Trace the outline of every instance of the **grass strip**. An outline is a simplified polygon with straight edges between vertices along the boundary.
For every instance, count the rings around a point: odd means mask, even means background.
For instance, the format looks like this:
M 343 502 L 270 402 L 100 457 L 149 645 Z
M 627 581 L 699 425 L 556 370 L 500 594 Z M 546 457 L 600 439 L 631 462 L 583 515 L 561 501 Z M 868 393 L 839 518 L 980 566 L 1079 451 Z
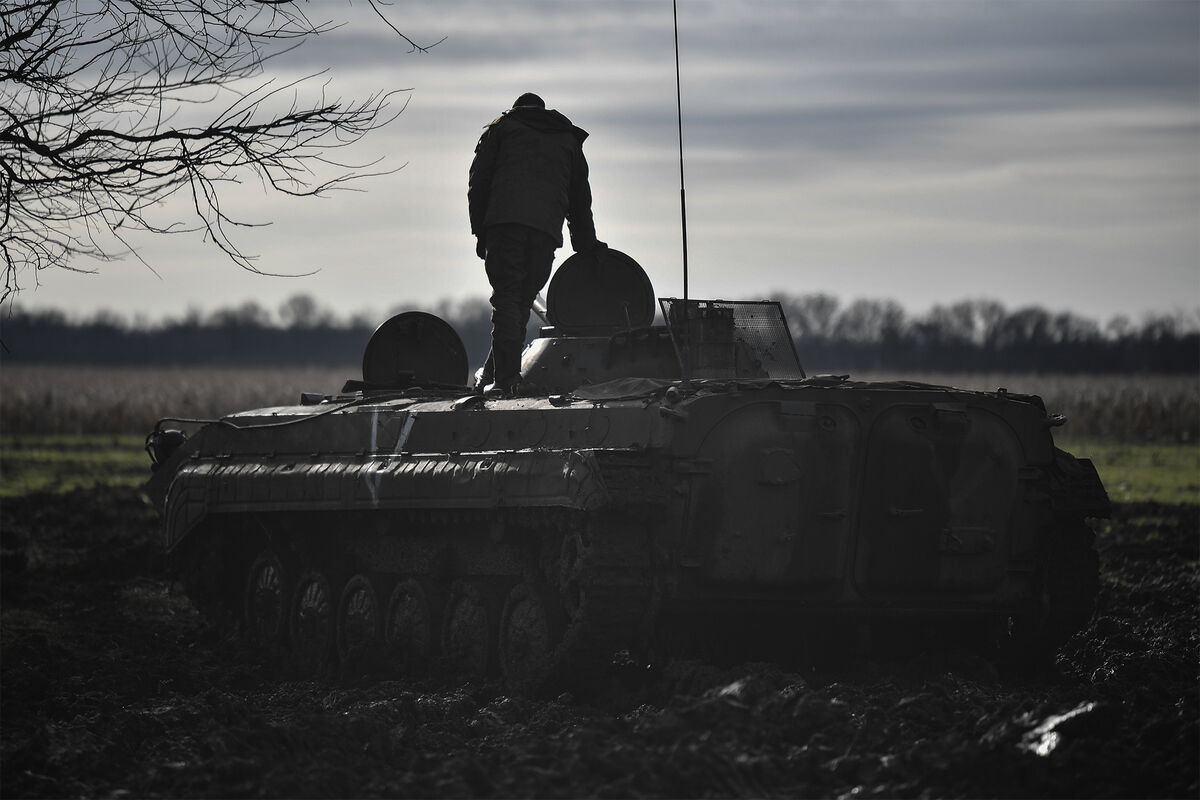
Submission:
M 17 496 L 37 491 L 67 491 L 99 485 L 140 486 L 150 476 L 149 460 L 144 450 L 144 437 L 131 435 L 91 434 L 50 434 L 46 435 L 0 435 L 0 497 Z M 1078 457 L 1092 458 L 1113 502 L 1146 502 L 1200 504 L 1200 446 L 1193 444 L 1134 444 L 1101 439 L 1064 437 L 1058 444 Z
M 55 434 L 51 435 L 0 435 L 0 497 L 12 497 L 40 491 L 65 492 L 97 486 L 141 486 L 150 476 L 149 459 L 144 449 L 144 437 L 135 435 L 89 434 L 72 435 Z
M 1151 502 L 1173 504 L 1200 504 L 1200 445 L 1161 443 L 1138 444 L 1091 438 L 1064 438 L 1057 445 L 1078 457 L 1092 459 L 1113 503 Z

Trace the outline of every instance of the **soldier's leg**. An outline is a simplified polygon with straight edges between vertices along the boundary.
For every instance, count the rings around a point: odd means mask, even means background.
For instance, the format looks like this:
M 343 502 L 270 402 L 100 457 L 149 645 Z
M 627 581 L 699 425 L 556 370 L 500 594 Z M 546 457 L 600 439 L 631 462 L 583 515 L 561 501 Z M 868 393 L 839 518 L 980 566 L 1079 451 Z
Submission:
M 490 226 L 487 233 L 487 247 L 485 267 L 492 290 L 490 301 L 492 306 L 492 348 L 489 360 L 493 368 L 492 378 L 497 385 L 506 388 L 519 380 L 520 354 L 524 341 L 521 304 L 526 269 L 524 263 L 524 237 L 520 226 L 503 224 Z
M 489 384 L 493 383 L 495 371 L 494 366 L 494 357 L 490 349 L 484 364 L 477 374 L 477 378 L 475 382 L 475 389 L 480 390 L 484 388 Z
M 547 233 L 527 227 L 525 249 L 525 263 L 527 268 L 522 285 L 520 303 L 522 332 L 527 327 L 533 303 L 537 295 L 546 284 L 550 275 L 556 246 L 554 241 Z

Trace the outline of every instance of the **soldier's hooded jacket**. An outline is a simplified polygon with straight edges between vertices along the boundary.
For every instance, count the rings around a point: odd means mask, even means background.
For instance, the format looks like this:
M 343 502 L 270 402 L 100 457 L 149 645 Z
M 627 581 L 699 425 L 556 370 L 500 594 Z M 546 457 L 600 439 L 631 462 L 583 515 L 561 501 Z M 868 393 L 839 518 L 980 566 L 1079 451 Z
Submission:
M 563 245 L 562 228 L 564 219 L 568 220 L 572 247 L 576 251 L 588 249 L 596 243 L 587 163 L 581 146 L 588 133 L 575 126 L 559 111 L 521 105 L 507 111 L 487 126 L 476 147 L 469 178 L 468 201 L 472 234 L 482 236 L 487 226 L 502 223 L 518 223 L 543 231 L 552 237 L 557 247 Z

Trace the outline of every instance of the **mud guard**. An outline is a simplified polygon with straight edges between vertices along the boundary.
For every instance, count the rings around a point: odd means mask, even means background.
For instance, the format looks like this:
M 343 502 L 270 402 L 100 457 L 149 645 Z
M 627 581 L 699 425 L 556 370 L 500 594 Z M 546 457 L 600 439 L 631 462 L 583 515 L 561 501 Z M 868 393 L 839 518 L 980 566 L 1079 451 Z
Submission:
M 317 457 L 303 460 L 193 460 L 178 469 L 162 504 L 166 549 L 173 550 L 208 514 L 283 511 L 343 511 L 367 509 L 438 509 L 561 508 L 593 512 L 611 502 L 595 453 L 581 450 L 529 451 L 370 457 Z
M 1073 519 L 1092 518 L 1109 519 L 1112 515 L 1111 502 L 1091 459 L 1078 458 L 1063 450 L 1055 448 L 1055 460 L 1048 472 L 1052 509 L 1059 518 Z

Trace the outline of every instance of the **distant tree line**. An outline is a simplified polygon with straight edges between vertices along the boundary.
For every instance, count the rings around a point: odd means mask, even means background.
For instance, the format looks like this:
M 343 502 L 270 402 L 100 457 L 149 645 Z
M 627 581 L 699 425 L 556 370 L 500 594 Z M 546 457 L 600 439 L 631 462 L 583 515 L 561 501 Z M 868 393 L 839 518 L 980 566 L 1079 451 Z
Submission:
M 1034 306 L 1010 310 L 991 300 L 966 300 L 913 315 L 891 300 L 857 300 L 845 306 L 827 293 L 777 297 L 788 320 L 802 364 L 808 372 L 904 371 L 1073 372 L 1200 372 L 1200 312 L 1148 315 L 1137 322 L 1120 315 L 1103 324 L 1069 312 L 1053 312 Z M 192 310 L 180 318 L 130 320 L 110 312 L 100 312 L 89 318 L 73 318 L 60 311 L 32 311 L 13 305 L 0 309 L 0 360 L 7 363 L 75 363 L 125 365 L 345 365 L 358 363 L 373 329 L 399 308 L 374 320 L 363 314 L 342 317 L 321 306 L 313 297 L 301 293 L 285 301 L 274 313 L 254 301 L 208 313 Z M 471 365 L 479 365 L 488 354 L 491 308 L 480 298 L 422 308 L 447 320 L 461 336 Z M 530 336 L 541 321 L 532 319 Z
M 936 306 L 923 315 L 909 315 L 893 300 L 857 300 L 843 307 L 835 297 L 825 294 L 779 297 L 803 364 L 809 372 L 847 370 L 1017 372 L 1200 372 L 1200 309 L 1170 314 L 1149 314 L 1137 322 L 1121 314 L 1103 323 L 1069 312 L 1053 312 L 1034 305 L 1010 310 L 994 300 L 977 299 Z

